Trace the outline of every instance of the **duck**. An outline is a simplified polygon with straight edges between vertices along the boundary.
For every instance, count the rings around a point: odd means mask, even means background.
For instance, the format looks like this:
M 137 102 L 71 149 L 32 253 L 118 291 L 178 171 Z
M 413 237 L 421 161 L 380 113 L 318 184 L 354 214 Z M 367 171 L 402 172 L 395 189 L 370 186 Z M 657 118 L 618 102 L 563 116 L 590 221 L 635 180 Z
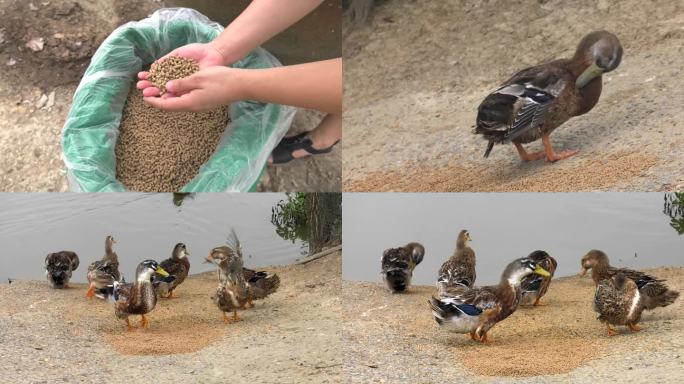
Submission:
M 381 259 L 381 274 L 385 283 L 392 293 L 396 293 L 405 292 L 410 285 L 414 269 L 417 265 L 421 263 L 424 257 L 425 251 L 424 247 L 420 243 L 412 242 L 402 247 L 386 249 L 383 253 Z
M 526 276 L 521 282 L 522 294 L 522 300 L 521 305 L 531 305 L 535 306 L 546 305 L 541 302 L 541 299 L 547 292 L 554 274 L 557 267 L 557 261 L 545 251 L 537 250 L 528 255 L 528 258 L 534 260 L 543 268 L 549 272 L 550 276 L 543 276 L 534 274 Z
M 453 286 L 460 286 L 468 288 L 473 287 L 476 277 L 476 271 L 475 267 L 476 261 L 476 256 L 474 250 L 467 244 L 471 241 L 471 236 L 467 230 L 461 230 L 457 237 L 456 249 L 451 257 L 443 263 L 439 270 L 438 275 L 437 286 L 440 291 L 444 291 Z
M 594 249 L 589 251 L 582 257 L 580 275 L 584 276 L 590 268 L 591 270 L 591 276 L 596 286 L 604 279 L 610 278 L 619 273 L 632 280 L 637 284 L 641 298 L 642 304 L 646 310 L 652 310 L 658 307 L 665 307 L 673 303 L 679 297 L 679 292 L 670 289 L 663 283 L 666 281 L 649 275 L 643 272 L 625 268 L 617 268 L 610 266 L 609 260 L 607 254 L 603 251 Z
M 181 243 L 177 243 L 174 247 L 170 258 L 163 260 L 160 264 L 161 267 L 171 275 L 175 277 L 171 282 L 164 281 L 164 276 L 156 280 L 154 286 L 159 297 L 173 298 L 174 290 L 185 280 L 189 273 L 190 265 L 189 258 L 188 260 L 189 253 L 185 244 Z
M 276 274 L 271 274 L 265 271 L 259 271 L 242 267 L 242 273 L 248 287 L 247 298 L 244 302 L 244 305 L 239 308 L 244 309 L 254 307 L 253 301 L 263 299 L 277 291 L 280 285 L 280 277 Z M 207 262 L 214 263 L 218 268 L 219 283 L 227 281 L 227 273 L 225 268 L 220 267 L 226 265 L 230 262 L 229 259 L 233 257 L 234 252 L 230 247 L 223 246 L 212 249 L 206 259 Z
M 162 268 L 155 260 L 144 260 L 136 267 L 136 280 L 132 283 L 119 282 L 115 280 L 112 284 L 98 290 L 99 293 L 113 300 L 116 318 L 125 319 L 128 331 L 133 329 L 129 317 L 132 315 L 141 315 L 141 328 L 149 328 L 149 321 L 145 315 L 149 313 L 155 308 L 157 301 L 157 296 L 153 283 L 156 274 L 165 277 L 173 277 L 169 273 Z
M 222 312 L 223 319 L 225 323 L 230 323 L 242 320 L 236 310 L 244 308 L 248 304 L 249 298 L 249 289 L 244 273 L 244 264 L 241 244 L 234 230 L 231 230 L 228 240 L 229 245 L 217 247 L 211 250 L 206 260 L 213 263 L 217 266 L 218 277 L 219 283 L 214 295 L 212 295 L 212 300 Z M 226 314 L 231 312 L 234 314 L 231 320 Z
M 214 263 L 217 267 L 219 283 L 212 300 L 221 311 L 224 323 L 232 323 L 242 320 L 236 310 L 254 307 L 253 300 L 264 298 L 277 290 L 280 285 L 280 278 L 276 275 L 269 275 L 262 271 L 245 271 L 244 262 L 242 254 L 242 246 L 235 230 L 231 230 L 228 240 L 228 245 L 213 248 L 205 260 L 209 262 Z M 231 320 L 226 314 L 230 312 L 234 313 Z M 250 286 L 249 280 L 253 280 Z
M 568 150 L 557 152 L 553 149 L 549 136 L 554 130 L 571 118 L 588 113 L 598 103 L 602 89 L 602 74 L 615 70 L 621 62 L 623 49 L 617 36 L 607 31 L 595 31 L 588 34 L 581 39 L 572 58 L 553 61 L 524 69 L 515 74 L 485 98 L 479 106 L 474 133 L 480 135 L 489 142 L 483 157 L 488 158 L 494 145 L 513 142 L 522 161 L 532 161 L 544 158 L 551 163 L 577 154 L 579 150 Z M 544 147 L 543 151 L 528 153 L 522 145 L 536 141 L 541 138 Z
M 597 284 L 594 299 L 594 309 L 598 314 L 598 320 L 606 324 L 609 336 L 614 336 L 619 333 L 610 325 L 626 325 L 633 333 L 642 330 L 637 324 L 640 320 L 644 307 L 644 301 L 637 285 L 634 281 L 621 272 L 618 272 L 611 277 L 603 279 Z
M 62 251 L 48 254 L 45 259 L 45 272 L 48 281 L 54 289 L 68 288 L 68 284 L 73 272 L 79 267 L 79 259 L 76 253 L 71 251 Z
M 522 298 L 521 280 L 528 275 L 535 274 L 543 276 L 550 276 L 550 273 L 540 266 L 535 260 L 526 257 L 517 259 L 508 264 L 503 273 L 498 285 L 468 288 L 458 285 L 449 287 L 444 291 L 434 294 L 429 302 L 435 320 L 440 327 L 455 333 L 470 334 L 471 339 L 483 343 L 491 343 L 488 332 L 493 326 L 510 316 L 517 308 Z
M 248 286 L 248 298 L 246 307 L 254 307 L 253 301 L 263 299 L 277 291 L 280 285 L 280 277 L 276 274 L 270 274 L 265 271 L 258 271 L 246 268 L 243 268 L 243 274 Z
M 112 236 L 108 235 L 105 240 L 105 254 L 102 259 L 94 262 L 89 265 L 87 273 L 87 277 L 89 284 L 89 288 L 85 296 L 90 299 L 95 295 L 96 290 L 104 288 L 111 284 L 115 281 L 119 281 L 121 277 L 119 270 L 119 266 L 118 255 L 114 252 L 112 247 L 116 242 Z

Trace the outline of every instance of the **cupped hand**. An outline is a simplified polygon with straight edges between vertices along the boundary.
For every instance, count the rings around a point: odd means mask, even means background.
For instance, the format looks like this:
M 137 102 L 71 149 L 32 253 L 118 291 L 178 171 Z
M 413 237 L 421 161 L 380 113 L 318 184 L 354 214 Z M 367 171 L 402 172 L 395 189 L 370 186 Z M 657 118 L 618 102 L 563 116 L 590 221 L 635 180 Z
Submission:
M 198 63 L 200 70 L 215 66 L 222 66 L 227 64 L 222 53 L 216 47 L 210 43 L 193 43 L 178 48 L 172 51 L 168 54 L 157 60 L 157 62 L 161 62 L 170 56 L 175 56 L 194 59 Z M 137 88 L 143 90 L 143 96 L 151 96 L 160 95 L 160 90 L 154 84 L 147 80 L 150 72 L 143 71 L 138 73 L 138 78 L 141 80 L 136 84 Z
M 144 101 L 157 108 L 172 111 L 181 111 L 200 112 L 214 109 L 220 106 L 244 99 L 244 94 L 239 75 L 241 70 L 220 66 L 215 66 L 203 69 L 188 77 L 181 79 L 169 81 L 166 85 L 167 93 L 159 97 L 146 93 L 147 89 L 143 91 Z

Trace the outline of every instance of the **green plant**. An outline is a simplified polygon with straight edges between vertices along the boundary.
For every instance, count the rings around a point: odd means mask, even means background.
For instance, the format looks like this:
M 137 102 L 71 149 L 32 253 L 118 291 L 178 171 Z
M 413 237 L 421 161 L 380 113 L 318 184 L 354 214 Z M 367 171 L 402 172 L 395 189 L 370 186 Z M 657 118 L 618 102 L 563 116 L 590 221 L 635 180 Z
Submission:
M 294 242 L 298 240 L 308 241 L 307 213 L 306 204 L 306 193 L 298 192 L 296 193 L 286 193 L 287 200 L 280 200 L 272 209 L 271 221 L 276 227 L 276 232 L 281 238 Z
M 671 221 L 670 224 L 672 228 L 676 230 L 679 235 L 684 234 L 684 192 L 673 192 L 671 193 L 666 193 L 664 197 L 664 204 L 663 213 L 669 216 Z

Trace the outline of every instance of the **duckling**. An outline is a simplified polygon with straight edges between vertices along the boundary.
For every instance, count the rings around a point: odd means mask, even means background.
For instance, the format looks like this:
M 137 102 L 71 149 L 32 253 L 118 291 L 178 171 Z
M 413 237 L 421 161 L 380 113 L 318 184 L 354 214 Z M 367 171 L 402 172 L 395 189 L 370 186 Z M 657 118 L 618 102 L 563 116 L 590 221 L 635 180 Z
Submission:
M 394 293 L 403 292 L 407 290 L 411 282 L 413 271 L 418 264 L 422 261 L 425 253 L 424 247 L 418 243 L 413 242 L 399 248 L 391 248 L 384 251 L 381 260 L 381 274 L 390 291 Z
M 603 279 L 598 283 L 594 299 L 594 310 L 599 314 L 598 319 L 606 324 L 609 336 L 617 335 L 617 333 L 610 325 L 626 325 L 631 331 L 636 332 L 640 330 L 637 324 L 640 320 L 642 312 L 644 309 L 642 296 L 636 283 L 631 279 L 619 272 L 618 272 L 611 277 Z
M 46 277 L 54 289 L 68 288 L 68 284 L 74 270 L 76 270 L 79 265 L 79 258 L 75 252 L 67 251 L 59 251 L 61 252 L 51 253 L 46 256 L 45 263 L 45 269 Z
M 535 261 L 543 268 L 549 272 L 550 276 L 542 276 L 534 274 L 526 276 L 521 282 L 522 294 L 522 305 L 528 305 L 532 304 L 534 306 L 544 305 L 541 301 L 541 299 L 546 293 L 549 287 L 557 266 L 557 261 L 546 252 L 545 251 L 537 250 L 528 255 L 529 258 Z
M 479 107 L 474 133 L 482 135 L 489 142 L 483 157 L 488 158 L 495 143 L 513 142 L 522 161 L 531 161 L 544 158 L 551 163 L 577 154 L 579 150 L 554 151 L 549 138 L 550 133 L 572 117 L 587 113 L 597 104 L 602 90 L 602 74 L 616 69 L 621 61 L 623 50 L 618 38 L 612 33 L 605 31 L 594 31 L 582 38 L 573 57 L 569 59 L 561 59 L 521 70 L 486 97 Z M 528 153 L 522 145 L 538 140 L 542 139 L 544 151 Z
M 90 264 L 88 268 L 87 277 L 89 284 L 89 288 L 85 296 L 90 299 L 95 295 L 95 291 L 98 289 L 104 288 L 111 284 L 115 281 L 119 281 L 121 277 L 119 269 L 118 255 L 113 251 L 112 247 L 116 242 L 111 235 L 106 237 L 105 242 L 105 254 L 103 258 Z
M 637 284 L 641 298 L 642 304 L 645 309 L 649 310 L 670 305 L 678 298 L 679 292 L 671 290 L 663 283 L 666 280 L 658 279 L 642 272 L 626 268 L 615 268 L 610 266 L 607 254 L 599 250 L 591 250 L 582 258 L 580 275 L 584 276 L 590 268 L 592 278 L 597 285 L 604 279 L 613 277 L 615 274 L 620 273 L 632 280 Z
M 463 230 L 458 234 L 456 249 L 451 257 L 441 265 L 438 275 L 437 286 L 440 291 L 446 291 L 449 287 L 456 286 L 462 286 L 470 289 L 474 284 L 476 277 L 475 263 L 476 265 L 475 252 L 467 245 L 471 240 L 470 234 L 467 230 Z
M 149 321 L 145 316 L 155 308 L 157 301 L 157 296 L 153 285 L 153 281 L 155 274 L 167 277 L 171 276 L 156 261 L 152 260 L 145 260 L 139 264 L 136 270 L 136 280 L 132 283 L 123 283 L 116 281 L 111 285 L 98 289 L 100 293 L 113 299 L 115 308 L 115 315 L 120 319 L 125 319 L 128 331 L 133 330 L 128 316 L 135 315 L 141 315 L 141 327 L 145 328 L 149 328 Z
M 459 285 L 448 287 L 446 291 L 440 292 L 429 301 L 435 319 L 439 326 L 456 333 L 470 333 L 470 337 L 474 340 L 486 343 L 490 342 L 487 332 L 496 324 L 511 315 L 516 309 L 522 298 L 521 280 L 525 277 L 534 273 L 543 276 L 550 276 L 549 272 L 544 269 L 535 261 L 529 258 L 519 258 L 508 264 L 498 285 L 469 288 Z
M 173 298 L 174 290 L 185 280 L 189 273 L 190 265 L 189 259 L 188 258 L 189 254 L 184 243 L 177 243 L 174 247 L 171 258 L 165 260 L 160 263 L 160 266 L 171 275 L 176 276 L 169 284 L 161 279 L 155 285 L 155 289 L 158 295 L 161 297 Z

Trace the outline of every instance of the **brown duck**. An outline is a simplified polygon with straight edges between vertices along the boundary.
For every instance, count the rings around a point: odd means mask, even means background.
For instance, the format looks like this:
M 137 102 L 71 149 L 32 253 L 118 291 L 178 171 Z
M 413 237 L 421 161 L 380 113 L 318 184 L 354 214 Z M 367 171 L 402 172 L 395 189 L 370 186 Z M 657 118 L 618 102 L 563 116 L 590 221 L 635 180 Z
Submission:
M 72 272 L 78 268 L 79 264 L 79 259 L 76 253 L 71 251 L 61 251 L 59 252 L 51 253 L 46 256 L 45 263 L 46 277 L 54 289 L 68 288 L 69 281 L 72 276 Z
M 475 133 L 483 135 L 488 142 L 484 157 L 488 157 L 495 143 L 513 142 L 522 160 L 529 161 L 545 158 L 552 162 L 575 155 L 579 150 L 554 151 L 549 138 L 550 133 L 572 117 L 587 113 L 597 104 L 602 90 L 602 74 L 616 69 L 621 61 L 623 50 L 618 38 L 608 31 L 597 31 L 588 34 L 580 42 L 573 57 L 569 59 L 561 59 L 524 69 L 513 76 L 492 93 L 488 95 L 478 108 Z M 544 150 L 538 152 L 528 153 L 521 144 L 533 142 L 542 138 Z
M 456 333 L 469 333 L 473 340 L 485 343 L 490 341 L 487 332 L 496 324 L 511 315 L 517 308 L 522 298 L 521 281 L 524 277 L 533 274 L 549 276 L 549 272 L 544 269 L 535 261 L 529 258 L 521 258 L 515 260 L 508 265 L 502 275 L 499 285 L 470 288 L 470 289 L 460 286 L 449 287 L 446 292 L 440 292 L 429 301 L 435 319 L 440 327 Z
M 616 330 L 611 327 L 611 325 L 624 325 L 634 332 L 641 330 L 637 324 L 640 320 L 643 309 L 643 300 L 637 285 L 633 280 L 618 272 L 610 278 L 607 278 L 600 281 L 597 286 L 594 299 L 594 309 L 598 314 L 598 320 L 606 324 L 609 337 L 618 334 Z
M 591 269 L 591 276 L 597 286 L 602 280 L 611 278 L 619 273 L 634 281 L 638 287 L 641 298 L 641 305 L 646 309 L 650 310 L 659 307 L 664 307 L 673 303 L 679 297 L 679 292 L 671 290 L 663 283 L 666 280 L 658 279 L 643 272 L 625 268 L 615 268 L 610 266 L 608 256 L 603 251 L 597 250 L 591 250 L 581 259 L 581 268 L 580 275 L 585 275 L 588 270 Z
M 443 263 L 438 273 L 438 277 L 437 286 L 440 291 L 446 291 L 449 287 L 460 286 L 470 288 L 474 285 L 476 277 L 475 262 L 476 264 L 475 253 L 468 245 L 471 240 L 470 233 L 466 230 L 461 230 L 457 238 L 456 249 L 451 257 Z
M 155 290 L 160 297 L 173 298 L 174 290 L 185 280 L 188 275 L 190 267 L 190 263 L 188 259 L 189 253 L 184 243 L 176 243 L 172 252 L 172 257 L 161 262 L 160 265 L 167 273 L 176 277 L 171 282 L 159 281 L 155 286 Z
M 89 288 L 85 296 L 90 299 L 95 295 L 96 290 L 104 288 L 116 281 L 120 280 L 120 277 L 118 255 L 113 250 L 113 246 L 116 242 L 112 236 L 107 236 L 105 240 L 105 254 L 101 260 L 97 260 L 89 265 L 87 273 L 87 277 L 89 284 Z
M 170 275 L 153 260 L 145 260 L 139 264 L 136 270 L 136 280 L 132 283 L 123 283 L 116 281 L 111 285 L 98 289 L 98 293 L 102 294 L 113 299 L 115 310 L 115 315 L 120 319 L 125 319 L 129 331 L 133 329 L 128 316 L 135 315 L 141 315 L 141 327 L 145 328 L 149 328 L 149 321 L 145 315 L 149 313 L 155 308 L 157 301 L 157 296 L 153 286 L 153 280 L 156 274 L 166 277 Z
M 522 305 L 527 305 L 531 304 L 535 306 L 544 305 L 541 301 L 541 299 L 547 292 L 554 274 L 557 267 L 557 261 L 545 251 L 537 250 L 528 255 L 529 258 L 535 261 L 550 274 L 549 276 L 531 275 L 526 276 L 521 282 L 522 294 Z
M 402 247 L 385 249 L 381 258 L 381 274 L 385 282 L 392 293 L 403 292 L 407 290 L 411 282 L 413 272 L 416 266 L 421 263 L 424 257 L 425 251 L 424 247 L 420 243 L 412 242 Z

